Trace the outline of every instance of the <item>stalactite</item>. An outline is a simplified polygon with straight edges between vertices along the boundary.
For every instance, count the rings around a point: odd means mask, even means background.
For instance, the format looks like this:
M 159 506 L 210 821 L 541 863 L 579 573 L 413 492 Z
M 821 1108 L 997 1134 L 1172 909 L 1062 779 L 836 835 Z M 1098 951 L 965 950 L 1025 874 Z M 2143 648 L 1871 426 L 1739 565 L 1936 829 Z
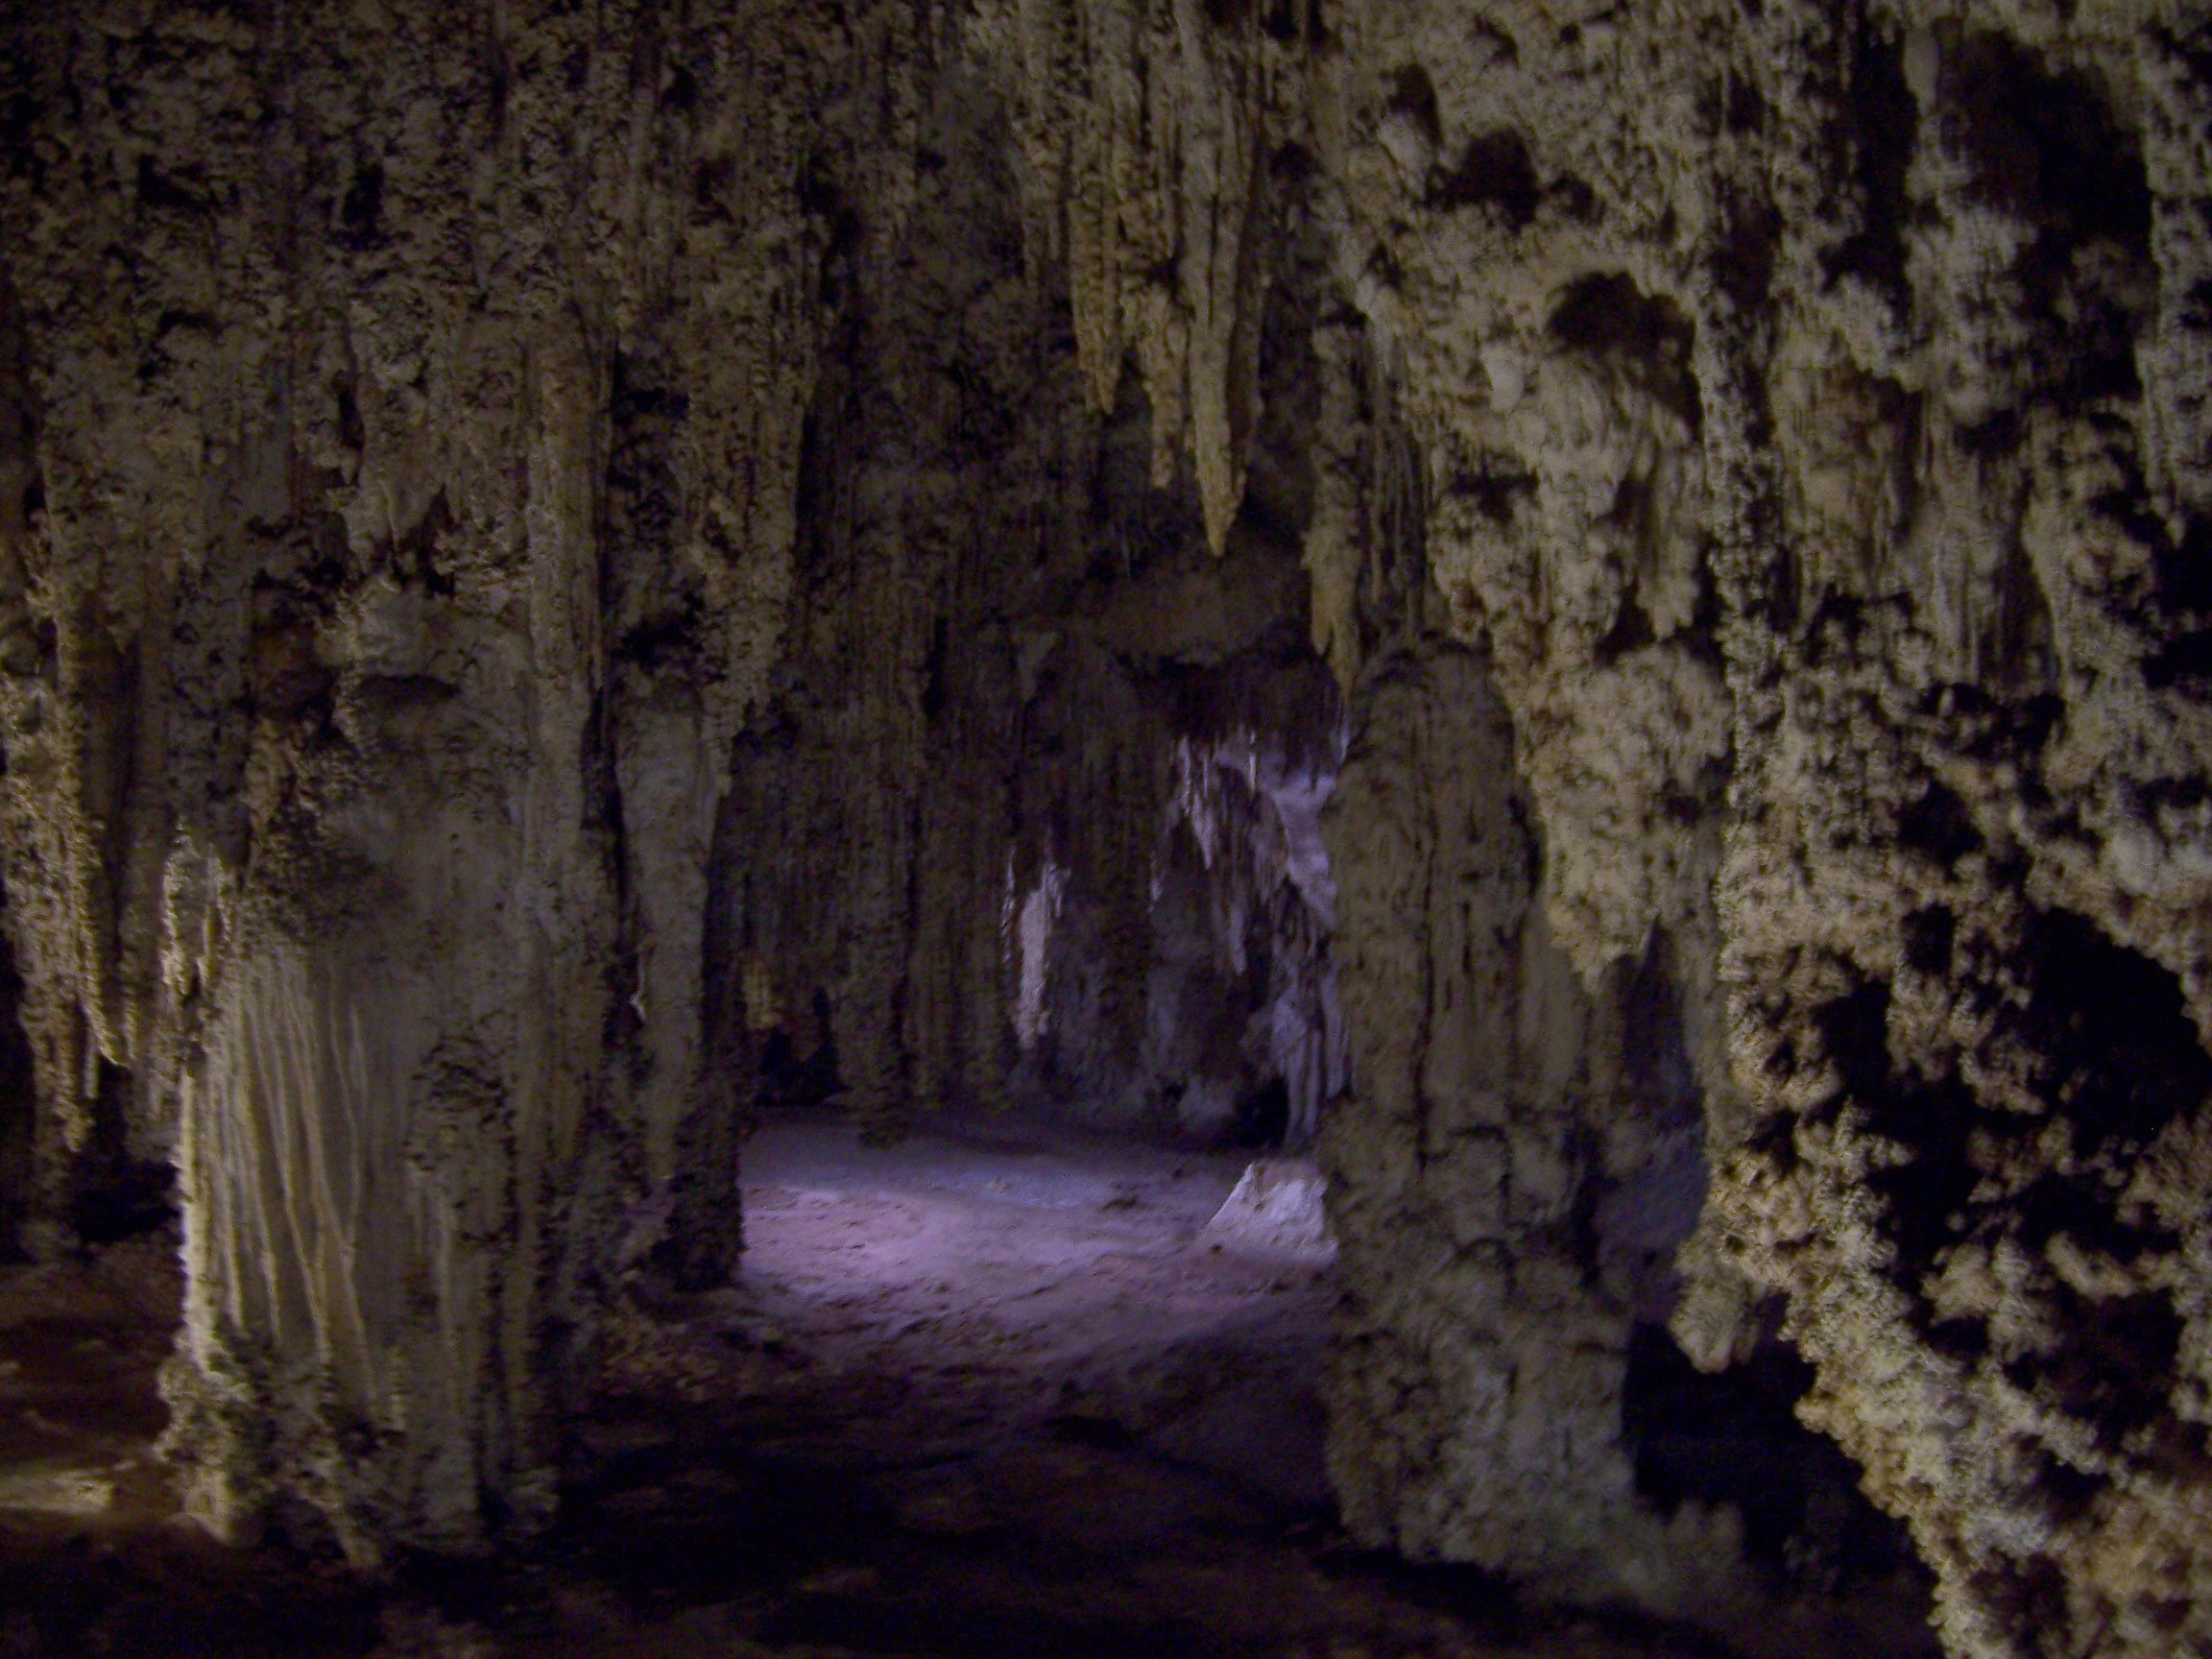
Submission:
M 1216 554 L 1224 547 L 1244 489 L 1249 445 L 1258 421 L 1259 333 L 1268 272 L 1260 219 L 1265 167 L 1272 151 L 1301 131 L 1300 76 L 1291 44 L 1264 29 L 1262 8 L 1211 9 L 1200 0 L 1046 0 L 1016 6 L 1005 25 L 1022 74 L 1017 129 L 1029 177 L 1027 244 L 1065 272 L 1080 363 L 1094 409 L 1113 410 L 1130 361 L 1152 412 L 1153 481 L 1166 484 L 1186 451 L 1193 463 L 1208 538 Z

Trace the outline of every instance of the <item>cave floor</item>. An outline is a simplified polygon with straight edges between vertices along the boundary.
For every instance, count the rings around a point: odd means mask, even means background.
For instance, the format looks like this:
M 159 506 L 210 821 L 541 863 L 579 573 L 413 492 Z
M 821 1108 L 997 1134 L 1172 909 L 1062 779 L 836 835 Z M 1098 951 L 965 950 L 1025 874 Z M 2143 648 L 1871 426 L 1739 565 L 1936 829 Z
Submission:
M 1214 1655 L 1302 1659 L 1516 1655 L 1531 1659 L 1710 1658 L 1732 1651 L 1707 1637 L 1633 1618 L 1535 1613 L 1471 1570 L 1416 1568 L 1354 1549 L 1335 1527 L 1322 1474 L 1318 1375 L 1332 1295 L 1325 1249 L 1210 1225 L 1246 1160 L 1111 1146 L 1039 1129 L 945 1125 L 879 1150 L 831 1121 L 783 1120 L 757 1136 L 746 1154 L 747 1259 L 736 1286 L 686 1296 L 640 1270 L 608 1330 L 607 1385 L 576 1433 L 562 1520 L 551 1534 L 494 1562 L 409 1561 L 369 1583 L 314 1545 L 222 1551 L 180 1518 L 151 1446 L 163 1415 L 153 1382 L 177 1307 L 173 1240 L 138 1238 L 65 1262 L 0 1273 L 0 1659 L 54 1655 L 374 1655 L 376 1659 L 616 1659 Z M 1788 1650 L 1903 1655 L 1925 1644 L 1835 1608 L 1805 1608 Z

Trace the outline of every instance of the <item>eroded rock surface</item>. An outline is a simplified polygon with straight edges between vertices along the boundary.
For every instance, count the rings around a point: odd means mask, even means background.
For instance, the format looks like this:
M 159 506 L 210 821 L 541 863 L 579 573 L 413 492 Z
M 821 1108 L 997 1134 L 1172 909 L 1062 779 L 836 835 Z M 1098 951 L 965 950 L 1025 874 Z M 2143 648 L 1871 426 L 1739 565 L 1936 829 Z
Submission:
M 668 1194 L 696 1091 L 705 854 L 736 716 L 777 655 L 800 422 L 812 371 L 799 285 L 817 233 L 789 192 L 796 138 L 750 115 L 771 87 L 796 93 L 823 51 L 793 19 L 737 14 L 676 37 L 644 13 L 455 30 L 434 10 L 301 15 L 281 27 L 227 12 L 121 9 L 12 19 L 8 210 L 12 438 L 29 437 L 7 498 L 9 918 L 39 1093 L 38 1174 L 52 1196 L 103 1137 L 175 1160 L 186 1223 L 187 1329 L 168 1383 L 195 1510 L 223 1531 L 249 1531 L 276 1491 L 305 1498 L 365 1556 L 398 1541 L 465 1548 L 492 1522 L 527 1527 L 550 1511 L 555 1389 L 619 1228 L 618 1193 Z

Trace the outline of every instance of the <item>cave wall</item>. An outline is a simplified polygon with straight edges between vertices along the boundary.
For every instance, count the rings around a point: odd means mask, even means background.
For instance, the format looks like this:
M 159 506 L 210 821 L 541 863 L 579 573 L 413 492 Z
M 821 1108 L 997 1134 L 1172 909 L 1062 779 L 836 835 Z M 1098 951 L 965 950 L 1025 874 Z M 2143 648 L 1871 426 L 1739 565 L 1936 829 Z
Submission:
M 1234 456 L 1250 385 L 1236 312 L 1259 156 L 1294 145 L 1313 163 L 1342 308 L 1316 318 L 1318 505 L 1307 540 L 1316 643 L 1354 688 L 1355 722 L 1409 720 L 1368 682 L 1396 635 L 1437 636 L 1486 655 L 1541 866 L 1545 928 L 1587 996 L 1663 936 L 1712 1171 L 1703 1225 L 1679 1252 L 1678 1338 L 1709 1367 L 1752 1356 L 1773 1297 L 1815 1376 L 1802 1414 L 1847 1447 L 1939 1575 L 1939 1628 L 1958 1652 L 2161 1652 L 2202 1640 L 2202 1557 L 2181 1518 L 2201 1506 L 2204 942 L 2200 871 L 2205 32 L 2185 7 L 1667 6 L 1628 18 L 1601 7 L 1393 5 L 1143 11 L 1075 5 L 1035 50 L 1062 72 L 1037 94 L 1070 246 L 1079 334 L 1102 361 L 1129 349 L 1156 384 L 1222 379 L 1186 403 L 1192 451 Z M 1423 1362 L 1337 1471 L 1366 1533 L 1506 1564 L 1548 1517 L 1505 1452 L 1447 1474 L 1429 1435 L 1494 1409 L 1496 1369 Z M 1359 1063 L 1335 1173 L 1357 1316 L 1404 1351 L 1439 1329 L 1385 1257 L 1361 1283 L 1356 1234 L 1391 1235 L 1398 1193 L 1362 1143 L 1382 1098 L 1463 1112 L 1473 1081 L 1399 1090 L 1421 975 L 1365 953 L 1344 963 Z M 1375 794 L 1405 736 L 1368 746 L 1346 802 Z M 1422 856 L 1370 848 L 1348 808 L 1338 830 L 1352 864 Z M 1338 1374 L 1339 1432 L 1358 1426 L 1356 1365 Z M 1411 942 L 1435 911 L 1410 900 L 1388 932 Z M 1163 258 L 1175 228 L 1207 204 L 1208 231 Z
M 1659 1321 L 1700 1366 L 1769 1363 L 1776 1329 L 1812 1368 L 1801 1415 L 1840 1443 L 1937 1575 L 1939 1628 L 1959 1654 L 2169 1653 L 2212 1641 L 2200 1510 L 2212 1357 L 2206 850 L 2212 36 L 2185 5 L 1724 2 L 993 3 L 438 17 L 414 6 L 12 13 L 0 90 L 0 874 L 37 1099 L 15 1201 L 55 1239 L 88 1160 L 175 1160 L 186 1220 L 190 1324 L 169 1383 L 197 1509 L 233 1533 L 289 1494 L 367 1555 L 396 1541 L 458 1546 L 545 1514 L 565 1375 L 614 1274 L 646 1253 L 709 1282 L 739 1242 L 729 1177 L 762 1047 L 830 1038 L 849 1103 L 886 1131 L 919 1103 L 995 1103 L 1022 1079 L 1008 912 L 1060 872 L 1052 1068 L 1088 1096 L 1142 1099 L 1157 966 L 1182 957 L 1149 907 L 1183 745 L 1335 730 L 1322 662 L 1354 735 L 1330 826 L 1353 1091 L 1324 1119 L 1347 1303 L 1333 1385 L 1335 1477 L 1359 1536 L 1667 1607 L 1693 1603 L 1725 1517 L 1663 1519 L 1635 1485 L 1622 1397 Z
M 1587 988 L 1551 932 L 1549 881 L 1527 786 L 1513 771 L 1514 730 L 1487 655 L 1433 638 L 1392 654 L 1369 677 L 1360 730 L 1327 822 L 1345 922 L 1336 949 L 1354 1043 L 1355 1094 L 1329 1116 L 1323 1148 L 1343 1256 L 1344 1303 L 1331 1362 L 1331 1472 L 1350 1528 L 1418 1558 L 1477 1559 L 1559 1595 L 1625 1600 L 1713 1621 L 1751 1593 L 1737 1519 L 1715 1503 L 1658 1506 L 1640 1485 L 1623 1406 L 1632 1341 L 1660 1330 L 1677 1306 L 1676 1251 L 1695 1224 L 1706 1190 L 1701 1097 L 1687 1044 L 1679 974 L 1664 933 Z
M 1688 1053 L 1702 1085 L 1712 1190 L 1673 1328 L 1695 1358 L 1719 1367 L 1755 1346 L 1764 1297 L 1787 1298 L 1786 1334 L 1815 1368 L 1801 1416 L 1838 1438 L 1938 1574 L 1938 1629 L 1959 1653 L 2171 1652 L 2202 1641 L 2201 1407 L 2205 926 L 2192 816 L 2205 759 L 2200 687 L 2190 679 L 2202 517 L 2202 23 L 2176 12 L 1767 6 L 1725 21 L 1687 9 L 1642 22 L 1490 7 L 1471 47 L 1413 8 L 1345 13 L 1346 192 L 1362 309 L 1404 362 L 1398 403 L 1429 448 L 1428 557 L 1446 634 L 1489 648 L 1544 854 L 1548 925 L 1587 987 L 1659 929 L 1673 941 Z
M 2206 765 L 2203 684 L 2190 679 L 2204 534 L 2202 350 L 2204 94 L 2201 19 L 2126 16 L 2063 29 L 2031 12 L 1995 30 L 1927 14 L 1849 48 L 1860 98 L 1910 99 L 1917 113 L 1910 157 L 1882 156 L 1862 137 L 1856 224 L 1783 220 L 1770 401 L 1779 437 L 1780 526 L 1793 557 L 1770 601 L 1788 617 L 1771 685 L 1744 685 L 1737 753 L 1743 810 L 1722 867 L 1723 969 L 1739 1011 L 1738 1071 L 1760 1080 L 1750 1119 L 1731 1139 L 1707 1234 L 1759 1283 L 1789 1291 L 1793 1335 L 1818 1373 L 1803 1412 L 1863 1462 L 1871 1493 L 1905 1516 L 1941 1577 L 1939 1624 L 1959 1652 L 2177 1652 L 2206 1641 L 2202 1504 L 2206 1036 L 2200 781 Z
M 695 1104 L 705 855 L 733 728 L 778 650 L 801 421 L 812 375 L 805 292 L 821 228 L 791 193 L 794 137 L 756 114 L 773 97 L 807 96 L 836 54 L 795 18 L 745 13 L 679 28 L 649 10 L 582 19 L 549 8 L 456 20 L 428 9 L 326 8 L 282 14 L 124 6 L 12 13 L 7 69 L 8 468 L 5 842 L 9 928 L 38 1085 L 38 1197 L 47 1214 L 108 1120 L 177 1166 L 189 1283 L 185 1333 L 165 1382 L 190 1508 L 227 1535 L 250 1534 L 274 1506 L 319 1516 L 360 1557 L 404 1543 L 459 1548 L 550 1514 L 561 1375 L 589 1341 L 594 1288 L 634 1232 L 677 1227 L 676 1147 Z

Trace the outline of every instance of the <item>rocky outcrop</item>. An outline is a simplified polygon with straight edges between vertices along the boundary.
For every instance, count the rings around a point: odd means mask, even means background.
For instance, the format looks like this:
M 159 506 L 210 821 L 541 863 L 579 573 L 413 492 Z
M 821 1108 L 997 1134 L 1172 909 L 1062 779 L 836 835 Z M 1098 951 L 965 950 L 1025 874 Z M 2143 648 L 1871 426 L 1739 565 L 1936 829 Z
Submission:
M 170 1383 L 199 1510 L 228 1530 L 300 1498 L 364 1555 L 402 1541 L 461 1548 L 546 1512 L 561 1401 L 612 1277 L 647 1255 L 704 1284 L 737 1249 L 730 1170 L 762 1068 L 803 1069 L 887 1133 L 913 1110 L 1058 1090 L 1125 1123 L 1270 1088 L 1322 1117 L 1347 1304 L 1334 1383 L 1337 1485 L 1360 1536 L 1668 1607 L 1728 1593 L 1693 1564 L 1728 1521 L 1656 1503 L 1635 1401 L 1654 1352 L 1776 1377 L 1782 1339 L 1812 1368 L 1800 1413 L 1844 1448 L 1937 1575 L 1942 1636 L 1961 1655 L 2162 1654 L 2203 1644 L 2207 1318 L 2207 730 L 2212 36 L 2188 7 L 1715 0 L 1629 12 L 1541 0 L 1256 5 L 1045 0 L 1038 4 L 437 17 L 418 7 L 20 16 L 8 23 L 0 323 L 0 874 L 36 1113 L 0 1116 L 0 1178 L 51 1244 L 89 1183 L 173 1159 L 187 1219 L 190 1325 Z M 1319 880 L 1310 824 L 1348 722 L 1351 740 Z
M 1960 1653 L 2173 1652 L 2207 1641 L 2205 1557 L 2192 1519 L 2204 1503 L 2201 1272 L 2205 1182 L 2205 916 L 2196 807 L 2209 734 L 2191 661 L 2206 500 L 2172 434 L 2200 447 L 2202 319 L 2179 322 L 2204 274 L 2189 229 L 2204 215 L 2202 23 L 2143 15 L 2064 30 L 2024 15 L 2003 34 L 1931 13 L 1829 48 L 1839 92 L 1911 112 L 1911 143 L 1887 156 L 1861 126 L 1857 214 L 1783 220 L 1771 381 L 1782 537 L 1796 556 L 1772 600 L 1792 622 L 1739 728 L 1739 812 L 1722 870 L 1723 969 L 1737 1011 L 1736 1069 L 1758 1083 L 1749 1118 L 1729 1141 L 1707 1233 L 1759 1283 L 1790 1293 L 1792 1334 L 1820 1375 L 1802 1411 L 1861 1459 L 1875 1498 L 1906 1515 L 1941 1578 L 1939 1626 Z M 1815 277 L 1869 260 L 1855 282 Z

